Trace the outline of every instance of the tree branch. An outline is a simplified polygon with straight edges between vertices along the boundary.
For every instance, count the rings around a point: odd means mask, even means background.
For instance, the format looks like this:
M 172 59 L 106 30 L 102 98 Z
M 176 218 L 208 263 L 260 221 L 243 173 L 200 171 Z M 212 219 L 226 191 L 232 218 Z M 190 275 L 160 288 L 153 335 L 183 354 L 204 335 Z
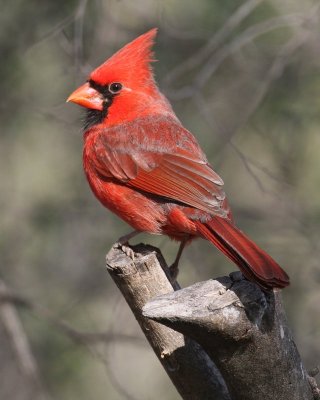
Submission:
M 143 311 L 144 316 L 159 322 L 192 338 L 198 342 L 208 354 L 218 367 L 224 378 L 233 400 L 312 400 L 314 396 L 310 387 L 307 373 L 303 365 L 289 329 L 281 302 L 281 296 L 279 292 L 264 293 L 254 284 L 241 278 L 241 272 L 231 274 L 231 278 L 227 277 L 201 282 L 187 288 L 155 298 L 147 303 Z
M 218 370 L 205 352 L 197 343 L 170 329 L 156 322 L 151 321 L 142 315 L 142 307 L 152 298 L 159 295 L 173 292 L 173 288 L 168 278 L 169 270 L 159 250 L 150 246 L 138 245 L 128 249 L 134 251 L 134 260 L 120 249 L 113 247 L 107 256 L 107 268 L 114 281 L 122 293 L 135 316 L 141 328 L 162 365 L 183 399 L 190 400 L 214 400 L 230 400 L 224 383 Z

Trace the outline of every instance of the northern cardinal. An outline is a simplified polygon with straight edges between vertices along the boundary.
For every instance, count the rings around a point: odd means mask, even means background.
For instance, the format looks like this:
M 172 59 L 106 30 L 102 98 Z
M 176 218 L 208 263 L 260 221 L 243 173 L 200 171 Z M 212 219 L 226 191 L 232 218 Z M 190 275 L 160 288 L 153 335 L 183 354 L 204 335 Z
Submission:
M 159 90 L 155 82 L 150 64 L 153 60 L 153 54 L 151 50 L 157 30 L 152 29 L 126 45 L 91 73 L 85 84 L 74 91 L 67 100 L 87 108 L 84 132 L 83 166 L 89 183 L 93 192 L 103 205 L 116 214 L 134 228 L 136 232 L 148 232 L 154 234 L 164 234 L 181 242 L 178 254 L 174 265 L 176 270 L 184 245 L 197 237 L 201 237 L 208 240 L 237 265 L 247 279 L 256 283 L 263 289 L 283 288 L 289 284 L 289 277 L 273 259 L 235 226 L 223 188 L 223 181 L 212 169 L 194 136 L 184 128 L 173 111 L 169 102 Z M 132 237 L 135 232 L 125 238 Z

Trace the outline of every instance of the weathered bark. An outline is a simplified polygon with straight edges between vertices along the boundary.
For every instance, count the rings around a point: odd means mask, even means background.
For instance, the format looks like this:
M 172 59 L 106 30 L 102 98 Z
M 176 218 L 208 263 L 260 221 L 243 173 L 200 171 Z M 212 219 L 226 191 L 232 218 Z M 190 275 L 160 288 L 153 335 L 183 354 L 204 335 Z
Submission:
M 177 292 L 166 294 L 149 301 L 144 308 L 143 313 L 146 317 L 159 322 L 192 338 L 199 343 L 218 367 L 226 383 L 233 400 L 310 400 L 314 398 L 308 379 L 308 375 L 303 365 L 289 329 L 281 302 L 281 296 L 280 292 L 263 293 L 257 286 L 246 280 L 241 279 L 241 273 L 232 273 L 231 278 L 227 277 L 198 283 Z
M 115 247 L 107 254 L 107 267 L 110 274 L 122 293 L 135 316 L 142 330 L 167 373 L 183 399 L 190 400 L 230 400 L 225 384 L 213 362 L 204 351 L 199 344 L 177 332 L 147 318 L 142 315 L 142 308 L 148 301 L 156 296 L 173 292 L 173 288 L 168 278 L 169 270 L 159 250 L 150 246 L 139 245 L 132 247 L 135 254 L 134 260 L 125 254 L 121 249 Z

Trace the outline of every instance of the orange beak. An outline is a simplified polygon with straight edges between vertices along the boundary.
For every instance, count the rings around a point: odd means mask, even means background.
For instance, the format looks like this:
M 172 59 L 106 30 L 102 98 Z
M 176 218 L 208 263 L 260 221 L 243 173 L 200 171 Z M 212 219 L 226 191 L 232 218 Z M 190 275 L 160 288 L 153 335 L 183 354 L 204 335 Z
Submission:
M 101 111 L 103 110 L 103 98 L 101 94 L 96 90 L 91 87 L 90 87 L 89 83 L 85 83 L 85 84 L 81 86 L 77 89 L 68 97 L 67 102 L 72 102 L 84 107 Z

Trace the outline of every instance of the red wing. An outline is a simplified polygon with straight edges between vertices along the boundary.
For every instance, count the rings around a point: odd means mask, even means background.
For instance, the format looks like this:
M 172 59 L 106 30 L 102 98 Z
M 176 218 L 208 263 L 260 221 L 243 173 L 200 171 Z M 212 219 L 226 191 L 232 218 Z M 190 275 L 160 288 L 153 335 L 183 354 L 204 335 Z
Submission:
M 133 125 L 123 135 L 123 130 L 115 129 L 109 129 L 97 136 L 95 143 L 95 153 L 91 158 L 98 173 L 104 178 L 117 180 L 141 191 L 177 201 L 213 214 L 224 215 L 226 211 L 223 206 L 225 195 L 222 189 L 223 181 L 210 167 L 193 136 L 175 121 L 174 130 L 172 128 L 172 121 L 170 121 L 170 132 L 176 134 L 172 137 L 163 134 L 163 129 L 168 130 L 164 124 L 151 124 L 141 123 Z M 159 145 L 159 137 L 167 140 Z M 161 126 L 162 131 L 157 132 Z
M 147 171 L 140 169 L 138 175 L 133 179 L 128 182 L 128 185 L 142 190 L 151 193 L 175 200 L 196 208 L 215 214 L 221 212 L 220 206 L 225 196 L 223 190 L 212 180 L 216 178 L 209 171 L 213 172 L 207 164 L 198 163 L 181 157 L 178 155 L 163 155 L 158 166 L 151 171 Z

